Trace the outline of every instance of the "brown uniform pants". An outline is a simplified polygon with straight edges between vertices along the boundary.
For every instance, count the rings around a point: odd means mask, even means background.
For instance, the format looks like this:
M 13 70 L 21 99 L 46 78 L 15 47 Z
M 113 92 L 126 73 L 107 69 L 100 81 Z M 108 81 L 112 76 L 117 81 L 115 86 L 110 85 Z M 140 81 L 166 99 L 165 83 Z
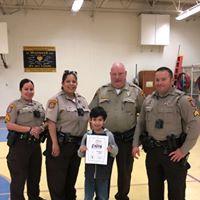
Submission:
M 189 169 L 189 164 L 186 162 L 174 162 L 170 161 L 170 157 L 167 155 L 163 154 L 163 148 L 159 147 L 148 151 L 146 157 L 146 165 L 148 178 L 149 186 L 149 196 L 150 200 L 164 200 L 164 181 L 166 180 L 168 184 L 168 199 L 171 200 L 185 200 L 186 179 L 187 171 L 188 167 Z
M 117 166 L 118 174 L 118 191 L 115 197 L 118 200 L 129 200 L 128 194 L 130 189 L 131 176 L 133 165 L 133 158 L 131 153 L 132 151 L 132 140 L 130 141 L 124 141 L 120 139 L 116 139 L 115 137 L 115 141 L 119 149 L 119 151 L 116 157 Z
M 51 200 L 75 200 L 76 198 L 76 192 L 75 185 L 77 177 L 81 159 L 78 157 L 77 152 L 79 145 L 76 143 L 69 143 L 63 144 L 60 148 L 61 152 L 59 156 L 57 157 L 53 157 L 48 153 L 51 152 L 51 143 L 50 139 L 48 139 L 47 150 L 48 151 L 46 159 L 46 163 L 47 177 L 48 187 L 50 192 Z
M 40 144 L 38 143 L 27 143 L 29 142 L 23 140 L 17 139 L 16 143 L 11 147 L 9 148 L 9 152 L 7 156 L 7 164 L 10 172 L 11 178 L 10 190 L 11 196 L 11 200 L 25 200 L 24 195 L 23 196 L 25 183 L 27 180 L 27 192 L 29 199 L 30 200 L 35 200 L 39 199 L 39 186 L 41 171 L 41 166 L 42 158 Z

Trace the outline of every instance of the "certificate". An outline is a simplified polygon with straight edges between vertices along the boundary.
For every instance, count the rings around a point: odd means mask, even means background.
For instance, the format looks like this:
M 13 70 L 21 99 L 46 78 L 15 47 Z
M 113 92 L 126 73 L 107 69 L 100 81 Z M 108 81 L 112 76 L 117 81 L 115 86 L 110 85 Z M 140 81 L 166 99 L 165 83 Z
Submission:
M 86 158 L 85 160 L 87 164 L 94 164 L 107 165 L 108 149 L 107 151 L 108 143 L 108 136 L 94 135 L 87 135 L 87 139 L 86 143 L 87 149 L 86 154 Z

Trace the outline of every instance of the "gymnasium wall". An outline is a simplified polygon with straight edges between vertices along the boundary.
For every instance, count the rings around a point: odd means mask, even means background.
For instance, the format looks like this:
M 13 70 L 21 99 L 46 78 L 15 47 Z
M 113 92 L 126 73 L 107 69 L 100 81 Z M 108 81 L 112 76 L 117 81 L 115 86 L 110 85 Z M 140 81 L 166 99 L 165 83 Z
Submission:
M 45 106 L 48 99 L 59 91 L 62 74 L 65 69 L 77 70 L 79 84 L 78 91 L 87 98 L 89 103 L 97 88 L 109 81 L 109 75 L 110 67 L 114 61 L 121 61 L 126 65 L 128 72 L 128 80 L 131 81 L 135 75 L 135 65 L 138 64 L 138 71 L 155 69 L 160 66 L 169 66 L 172 70 L 175 66 L 179 43 L 181 46 L 181 52 L 184 57 L 183 65 L 190 65 L 200 63 L 200 20 L 177 22 L 171 16 L 171 22 L 170 45 L 165 47 L 139 46 L 140 23 L 139 16 L 135 14 L 125 13 L 95 13 L 94 19 L 90 17 L 90 13 L 80 12 L 74 16 L 67 12 L 49 11 L 23 11 L 9 15 L 0 15 L 0 22 L 7 22 L 8 28 L 9 53 L 6 57 L 6 61 L 10 68 L 5 69 L 0 60 L 0 117 L 5 115 L 6 108 L 9 103 L 20 96 L 18 86 L 21 79 L 26 77 L 32 79 L 35 84 L 35 99 L 41 102 Z M 57 72 L 41 73 L 36 73 L 24 72 L 23 59 L 23 46 L 56 46 L 56 52 Z

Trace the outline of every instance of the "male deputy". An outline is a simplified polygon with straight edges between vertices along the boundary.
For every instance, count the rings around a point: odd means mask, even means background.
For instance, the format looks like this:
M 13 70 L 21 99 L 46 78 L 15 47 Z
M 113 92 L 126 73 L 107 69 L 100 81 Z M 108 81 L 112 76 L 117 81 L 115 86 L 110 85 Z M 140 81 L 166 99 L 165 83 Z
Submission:
M 139 148 L 140 141 L 141 142 L 145 151 L 147 152 L 146 157 L 146 164 L 149 187 L 149 200 L 164 200 L 164 181 L 166 178 L 168 185 L 168 200 L 185 200 L 186 179 L 187 171 L 190 166 L 187 162 L 187 155 L 196 142 L 199 134 L 200 124 L 199 112 L 191 97 L 184 95 L 184 93 L 178 90 L 173 87 L 173 73 L 168 67 L 162 67 L 157 70 L 155 76 L 155 83 L 156 91 L 147 97 L 144 102 L 141 111 L 134 136 L 132 153 L 135 158 L 140 155 Z
M 117 62 L 112 65 L 110 73 L 111 83 L 103 86 L 99 88 L 89 106 L 90 108 L 94 108 L 95 106 L 99 106 L 103 107 L 106 111 L 108 115 L 107 119 L 105 123 L 105 127 L 113 133 L 115 137 L 115 140 L 119 148 L 119 152 L 116 158 L 118 173 L 118 191 L 115 197 L 118 200 L 129 200 L 128 195 L 130 188 L 131 175 L 133 164 L 133 159 L 131 154 L 132 148 L 132 144 L 133 136 L 136 124 L 137 113 L 139 113 L 142 104 L 144 99 L 143 93 L 141 89 L 135 85 L 126 82 L 126 78 L 127 72 L 123 64 Z

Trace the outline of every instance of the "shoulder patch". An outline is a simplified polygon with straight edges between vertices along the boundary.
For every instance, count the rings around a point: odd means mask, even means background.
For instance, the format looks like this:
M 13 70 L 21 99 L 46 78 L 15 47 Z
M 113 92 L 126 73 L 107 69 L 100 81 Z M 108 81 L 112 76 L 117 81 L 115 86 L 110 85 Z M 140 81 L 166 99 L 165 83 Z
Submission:
M 193 98 L 192 97 L 188 97 L 188 101 L 189 101 L 192 107 L 196 107 L 196 104 Z
M 5 122 L 7 122 L 5 123 L 10 122 L 11 118 L 9 113 L 7 113 L 5 117 Z
M 145 97 L 145 94 L 142 89 L 139 94 L 144 97 Z
M 16 108 L 16 105 L 14 104 L 10 104 L 8 107 L 6 112 L 9 113 L 15 108 Z
M 195 116 L 200 116 L 200 114 L 199 110 L 196 109 L 193 113 L 194 116 L 197 117 Z
M 49 100 L 48 107 L 48 108 L 52 109 L 56 106 L 57 102 L 57 100 L 55 99 L 51 99 L 53 100 Z

